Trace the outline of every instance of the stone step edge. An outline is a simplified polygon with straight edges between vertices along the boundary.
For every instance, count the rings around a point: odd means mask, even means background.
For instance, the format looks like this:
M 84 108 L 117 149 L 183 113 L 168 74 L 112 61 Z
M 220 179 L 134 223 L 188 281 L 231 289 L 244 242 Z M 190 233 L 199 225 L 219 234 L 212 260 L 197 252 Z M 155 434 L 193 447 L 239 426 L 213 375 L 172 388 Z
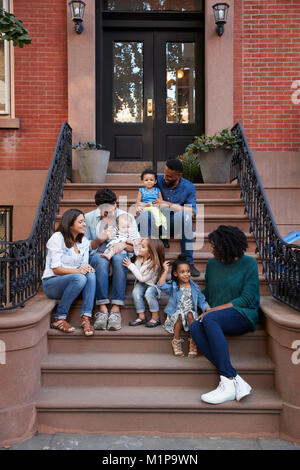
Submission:
M 201 204 L 216 205 L 216 204 L 221 205 L 233 205 L 244 206 L 244 202 L 242 199 L 234 198 L 213 198 L 215 199 L 209 198 L 200 198 L 196 198 L 197 203 Z M 73 198 L 67 199 L 66 198 L 61 200 L 60 205 L 63 206 L 72 204 L 76 204 L 91 205 L 95 206 L 95 200 L 91 198 L 86 199 L 84 198 Z M 127 201 L 133 204 L 137 199 L 128 197 Z
M 283 403 L 278 393 L 273 389 L 256 389 L 248 396 L 244 398 L 239 402 L 233 401 L 217 405 L 207 404 L 200 399 L 202 393 L 209 391 L 195 387 L 166 387 L 72 387 L 71 391 L 69 387 L 41 387 L 36 404 L 37 412 L 73 411 L 82 412 L 88 411 L 99 412 L 126 412 L 131 411 L 135 413 L 143 411 L 165 413 L 182 413 L 186 412 L 199 413 L 205 412 L 214 413 L 261 413 L 265 414 L 274 413 L 278 414 L 282 411 Z
M 250 222 L 247 215 L 245 214 L 207 214 L 202 217 L 198 216 L 194 218 L 193 217 L 193 221 L 206 220 L 213 220 L 217 219 L 224 220 L 230 219 L 231 220 L 239 220 L 246 221 Z M 60 220 L 62 216 L 61 214 L 57 214 L 56 220 Z
M 66 373 L 74 372 L 83 374 L 88 373 L 109 373 L 113 374 L 124 373 L 154 373 L 158 374 L 191 373 L 199 374 L 206 373 L 216 373 L 215 369 L 203 355 L 193 359 L 187 357 L 177 358 L 170 352 L 154 353 L 107 353 L 100 352 L 98 353 L 84 353 L 80 354 L 74 353 L 69 354 L 61 353 L 50 353 L 42 360 L 41 365 L 42 373 Z M 231 354 L 231 358 L 237 369 L 242 373 L 246 371 L 251 374 L 269 374 L 273 375 L 275 366 L 271 359 L 267 355 L 251 356 L 249 354 L 241 355 Z
M 133 188 L 138 188 L 141 186 L 141 182 L 119 183 L 114 182 L 100 183 L 72 183 L 66 182 L 63 189 L 73 189 L 92 188 L 97 189 L 100 187 L 105 187 L 112 188 L 110 187 Z M 210 189 L 232 189 L 241 190 L 240 185 L 237 183 L 234 184 L 230 183 L 193 183 L 196 189 L 206 188 Z
M 126 324 L 122 325 L 121 330 L 114 331 L 104 330 L 95 330 L 95 335 L 91 338 L 86 338 L 83 333 L 83 332 L 78 323 L 72 321 L 72 325 L 76 328 L 73 333 L 65 333 L 53 328 L 49 328 L 48 333 L 48 337 L 52 338 L 63 339 L 67 338 L 71 340 L 81 338 L 89 341 L 95 339 L 108 340 L 112 337 L 119 338 L 120 340 L 133 338 L 135 339 L 156 339 L 170 341 L 171 335 L 165 331 L 162 327 L 149 328 L 142 326 L 133 327 Z M 265 340 L 268 336 L 262 326 L 258 325 L 256 330 L 242 335 L 225 335 L 229 340 L 238 341 L 256 341 Z M 182 338 L 188 337 L 188 332 L 182 331 L 181 334 Z

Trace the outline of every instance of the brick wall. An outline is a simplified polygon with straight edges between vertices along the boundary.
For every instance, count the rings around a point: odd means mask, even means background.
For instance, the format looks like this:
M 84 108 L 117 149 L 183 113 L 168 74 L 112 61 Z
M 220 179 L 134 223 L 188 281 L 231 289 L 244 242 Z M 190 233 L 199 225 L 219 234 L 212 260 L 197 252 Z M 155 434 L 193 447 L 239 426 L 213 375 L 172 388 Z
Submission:
M 300 79 L 300 0 L 236 0 L 234 26 L 235 30 L 234 41 L 234 121 L 240 121 L 243 125 L 252 150 L 300 150 L 300 104 L 294 104 L 291 99 L 293 91 L 291 87 L 293 82 Z
M 0 129 L 0 169 L 44 169 L 48 168 L 62 122 L 67 120 L 68 105 L 67 74 L 67 2 L 63 0 L 53 0 L 49 1 L 39 0 L 14 0 L 14 13 L 17 19 L 21 19 L 30 32 L 33 44 L 25 46 L 21 49 L 15 48 L 15 116 L 21 119 L 21 128 L 16 130 Z

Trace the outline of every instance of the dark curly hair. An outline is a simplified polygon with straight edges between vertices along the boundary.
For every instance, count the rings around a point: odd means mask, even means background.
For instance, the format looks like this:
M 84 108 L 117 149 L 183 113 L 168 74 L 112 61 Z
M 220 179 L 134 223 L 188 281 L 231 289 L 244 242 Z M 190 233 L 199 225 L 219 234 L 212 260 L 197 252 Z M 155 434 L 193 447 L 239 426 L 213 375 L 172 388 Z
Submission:
M 241 258 L 246 250 L 248 246 L 247 238 L 243 231 L 238 228 L 239 227 L 231 226 L 220 225 L 219 227 L 208 235 L 209 242 L 214 244 L 214 255 L 217 260 L 229 264 L 233 262 L 235 258 Z
M 157 179 L 157 173 L 152 169 L 148 168 L 146 169 L 142 172 L 140 177 L 142 181 L 143 179 L 146 174 L 150 174 L 154 176 L 156 181 Z
M 185 254 L 179 254 L 176 260 L 172 263 L 171 276 L 172 281 L 174 281 L 178 283 L 178 277 L 173 273 L 177 272 L 178 267 L 183 264 L 188 264 L 186 265 L 190 266 L 190 263 L 188 262 Z
M 113 204 L 117 201 L 117 197 L 115 193 L 109 189 L 108 188 L 104 188 L 98 190 L 95 195 L 95 202 L 97 206 L 99 206 L 103 204 Z

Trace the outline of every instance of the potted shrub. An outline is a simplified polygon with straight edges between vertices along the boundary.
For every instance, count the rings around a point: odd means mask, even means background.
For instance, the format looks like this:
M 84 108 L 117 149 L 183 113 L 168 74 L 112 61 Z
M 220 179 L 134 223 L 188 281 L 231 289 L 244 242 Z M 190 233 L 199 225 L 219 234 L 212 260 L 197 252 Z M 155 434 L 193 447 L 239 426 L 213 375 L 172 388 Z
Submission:
M 73 145 L 72 149 L 75 149 L 78 167 L 79 172 L 82 183 L 103 183 L 106 176 L 110 153 L 108 150 L 104 149 L 102 145 L 95 142 L 88 141 L 90 142 L 79 142 Z
M 185 152 L 185 154 L 183 155 L 179 155 L 178 157 L 181 161 L 183 165 L 183 171 L 182 176 L 193 183 L 203 183 L 203 180 L 200 166 L 200 162 L 197 154 Z
M 210 136 L 203 135 L 195 137 L 193 144 L 188 145 L 183 156 L 185 158 L 193 156 L 198 158 L 200 163 L 201 171 L 204 183 L 226 183 L 229 172 L 232 157 L 234 151 L 238 150 L 241 144 L 241 139 L 238 134 L 226 128 L 221 131 L 217 134 Z

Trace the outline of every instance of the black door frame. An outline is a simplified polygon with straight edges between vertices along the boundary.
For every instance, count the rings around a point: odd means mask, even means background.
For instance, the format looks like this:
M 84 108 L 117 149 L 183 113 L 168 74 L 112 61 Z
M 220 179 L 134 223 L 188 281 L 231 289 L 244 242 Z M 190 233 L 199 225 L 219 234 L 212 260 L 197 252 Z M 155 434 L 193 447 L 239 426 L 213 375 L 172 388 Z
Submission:
M 103 135 L 103 121 L 105 118 L 105 111 L 102 105 L 103 75 L 104 65 L 104 46 L 103 35 L 104 31 L 122 30 L 126 31 L 145 30 L 155 31 L 164 30 L 180 31 L 181 32 L 195 30 L 200 30 L 204 36 L 204 27 L 205 25 L 204 12 L 111 12 L 103 11 L 102 5 L 102 1 L 96 1 L 95 6 L 96 30 L 95 50 L 96 84 L 96 125 L 95 133 L 97 142 L 101 144 Z M 205 52 L 203 47 L 202 59 L 203 63 L 201 82 L 203 89 L 203 97 L 205 97 L 205 85 L 204 74 Z M 205 124 L 205 103 L 203 101 L 201 121 Z M 153 162 L 155 169 L 158 162 Z

